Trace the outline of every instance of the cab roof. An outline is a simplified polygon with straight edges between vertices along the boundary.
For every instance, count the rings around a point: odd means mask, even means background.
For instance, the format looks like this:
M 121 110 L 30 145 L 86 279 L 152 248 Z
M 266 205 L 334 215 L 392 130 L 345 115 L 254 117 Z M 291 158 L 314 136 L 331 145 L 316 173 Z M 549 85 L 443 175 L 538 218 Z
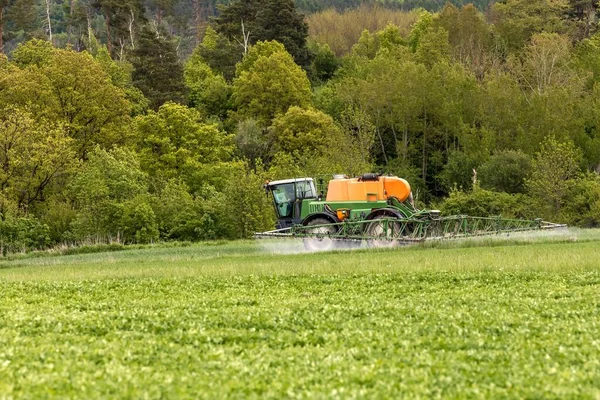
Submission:
M 292 183 L 297 182 L 304 182 L 308 181 L 312 182 L 313 180 L 313 178 L 291 178 L 293 179 L 288 179 L 282 180 L 272 181 L 268 183 L 268 186 L 284 184 Z

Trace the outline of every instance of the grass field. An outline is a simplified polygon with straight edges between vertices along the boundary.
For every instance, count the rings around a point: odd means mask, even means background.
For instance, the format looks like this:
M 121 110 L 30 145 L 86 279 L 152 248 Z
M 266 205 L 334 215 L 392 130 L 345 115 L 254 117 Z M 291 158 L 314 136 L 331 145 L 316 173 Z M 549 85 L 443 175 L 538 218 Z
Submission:
M 116 252 L 59 256 L 22 256 L 0 261 L 0 398 L 399 398 L 600 398 L 600 231 L 583 231 L 556 236 L 439 244 L 382 251 L 365 250 L 314 254 L 280 254 L 293 249 L 286 243 L 243 242 L 137 249 Z

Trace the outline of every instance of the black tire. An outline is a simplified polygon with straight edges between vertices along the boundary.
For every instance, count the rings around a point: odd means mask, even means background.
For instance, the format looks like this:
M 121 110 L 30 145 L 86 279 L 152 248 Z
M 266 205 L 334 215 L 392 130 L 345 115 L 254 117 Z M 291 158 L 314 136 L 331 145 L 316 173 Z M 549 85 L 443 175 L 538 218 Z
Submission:
M 371 222 L 367 226 L 365 230 L 366 235 L 370 237 L 367 241 L 368 246 L 374 248 L 390 248 L 399 246 L 401 244 L 398 240 L 401 228 L 400 222 L 392 221 L 386 223 L 382 219 L 396 218 L 388 215 L 380 215 L 373 218 Z
M 318 225 L 324 225 L 313 229 L 307 228 L 306 233 L 312 236 L 303 239 L 304 245 L 307 250 L 314 251 L 327 251 L 335 249 L 335 240 L 327 237 L 336 233 L 338 228 L 331 224 L 333 223 L 325 218 L 315 218 L 306 224 L 307 227 Z

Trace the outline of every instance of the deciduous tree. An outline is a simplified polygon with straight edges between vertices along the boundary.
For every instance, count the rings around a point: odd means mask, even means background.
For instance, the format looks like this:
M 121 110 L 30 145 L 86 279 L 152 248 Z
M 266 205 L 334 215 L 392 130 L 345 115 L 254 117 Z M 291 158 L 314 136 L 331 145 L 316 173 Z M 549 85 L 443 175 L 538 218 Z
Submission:
M 233 102 L 237 108 L 237 112 L 240 117 L 258 119 L 267 126 L 270 125 L 270 121 L 278 114 L 286 112 L 290 106 L 307 107 L 311 102 L 311 96 L 310 83 L 305 72 L 295 63 L 290 55 L 284 51 L 277 51 L 267 56 L 259 55 L 247 70 L 242 69 L 233 84 Z M 247 57 L 253 58 L 254 54 L 251 50 Z

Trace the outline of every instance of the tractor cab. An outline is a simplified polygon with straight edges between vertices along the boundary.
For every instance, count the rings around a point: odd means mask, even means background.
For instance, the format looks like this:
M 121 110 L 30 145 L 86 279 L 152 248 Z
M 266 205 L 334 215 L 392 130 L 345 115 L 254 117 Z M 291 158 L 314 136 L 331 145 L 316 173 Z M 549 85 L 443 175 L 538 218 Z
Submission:
M 271 193 L 277 216 L 277 229 L 288 228 L 301 222 L 302 206 L 303 200 L 310 199 L 317 199 L 317 192 L 312 178 L 298 178 L 296 179 L 291 179 L 274 181 L 270 182 L 265 185 L 268 194 Z

